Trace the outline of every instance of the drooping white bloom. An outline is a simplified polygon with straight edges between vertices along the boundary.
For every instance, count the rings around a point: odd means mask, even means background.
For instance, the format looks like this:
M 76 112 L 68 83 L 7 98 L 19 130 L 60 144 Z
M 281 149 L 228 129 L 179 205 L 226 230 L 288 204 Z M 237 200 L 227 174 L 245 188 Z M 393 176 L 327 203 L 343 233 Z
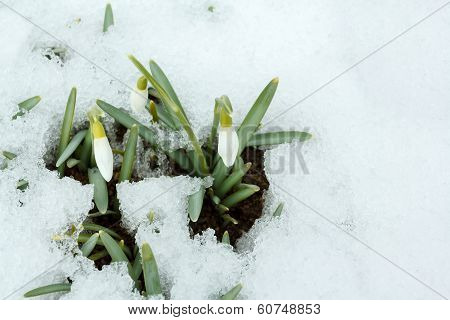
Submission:
M 146 111 L 146 106 L 148 98 L 147 83 L 147 81 L 145 77 L 140 77 L 137 82 L 135 88 L 131 91 L 130 98 L 130 104 L 132 109 L 136 112 L 141 113 Z
M 93 145 L 95 160 L 98 168 L 105 181 L 109 182 L 112 178 L 113 172 L 113 153 L 101 122 L 96 119 L 95 118 L 91 128 L 93 137 Z
M 233 165 L 236 159 L 239 149 L 239 140 L 237 134 L 235 130 L 232 126 L 232 120 L 230 112 L 226 110 L 222 109 L 220 117 L 220 125 L 218 135 L 218 153 L 221 158 L 226 166 L 229 167 Z
M 231 127 L 219 127 L 218 146 L 218 153 L 227 167 L 229 167 L 233 165 L 237 156 L 239 148 L 239 140 L 236 131 Z

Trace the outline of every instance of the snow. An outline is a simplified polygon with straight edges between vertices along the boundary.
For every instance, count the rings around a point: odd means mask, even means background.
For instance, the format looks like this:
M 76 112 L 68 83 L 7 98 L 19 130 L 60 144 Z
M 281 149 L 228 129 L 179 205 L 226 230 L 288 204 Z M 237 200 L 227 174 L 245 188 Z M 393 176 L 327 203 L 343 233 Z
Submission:
M 2 245 L 0 249 L 0 269 L 3 276 L 0 292 L 1 297 L 19 298 L 23 293 L 36 287 L 62 281 L 73 273 L 78 267 L 72 256 L 71 252 L 77 243 L 72 238 L 63 237 L 63 241 L 54 241 L 55 236 L 62 236 L 73 223 L 77 227 L 85 218 L 92 205 L 93 188 L 89 186 L 84 186 L 70 178 L 59 179 L 55 172 L 51 172 L 41 166 L 42 164 L 31 163 L 21 156 L 9 163 L 8 170 L 0 171 L 0 209 L 4 231 L 0 236 L 0 241 Z M 29 187 L 23 192 L 16 189 L 17 177 L 25 177 L 29 182 Z
M 139 293 L 133 291 L 134 284 L 128 273 L 126 263 L 122 262 L 116 262 L 106 266 L 102 270 L 98 270 L 93 267 L 85 270 L 78 271 L 73 277 L 74 281 L 70 293 L 63 296 L 63 299 L 86 300 L 100 300 L 98 299 L 107 300 L 134 299 L 142 299 Z M 111 290 L 111 287 L 99 285 L 101 283 L 114 283 L 114 290 Z
M 92 205 L 92 189 L 66 178 L 61 180 L 43 165 L 57 142 L 60 123 L 70 88 L 78 88 L 75 127 L 81 126 L 96 97 L 128 109 L 129 88 L 133 88 L 139 74 L 126 57 L 130 52 L 144 63 L 152 57 L 168 74 L 196 130 L 204 138 L 211 120 L 214 98 L 227 93 L 235 110 L 235 122 L 239 122 L 263 87 L 276 75 L 280 78 L 280 87 L 266 117 L 264 130 L 311 128 L 314 139 L 304 144 L 283 145 L 266 152 L 267 173 L 271 184 L 264 216 L 239 244 L 237 251 L 218 243 L 211 232 L 190 240 L 185 199 L 201 185 L 198 179 L 159 177 L 162 172 L 150 172 L 144 181 L 118 186 L 125 226 L 136 231 L 138 244 L 147 241 L 155 252 L 165 292 L 172 298 L 214 298 L 239 282 L 243 282 L 242 298 L 435 299 L 450 295 L 449 217 L 449 182 L 450 136 L 448 132 L 450 94 L 447 87 L 450 77 L 449 6 L 442 9 L 323 88 L 314 91 L 444 4 L 442 0 L 378 1 L 374 3 L 355 1 L 238 1 L 111 1 L 116 25 L 105 34 L 101 32 L 105 2 L 69 1 L 63 6 L 54 1 L 7 1 L 0 8 L 0 43 L 5 44 L 0 52 L 0 149 L 19 154 L 0 175 L 0 224 L 6 227 L 0 237 L 1 297 L 18 298 L 28 289 L 70 278 L 74 280 L 72 292 L 63 298 L 136 298 L 120 265 L 96 272 L 86 260 L 72 258 L 73 240 L 67 239 L 62 246 L 51 240 L 53 235 L 63 233 L 69 225 L 81 223 Z M 17 103 L 37 94 L 43 99 L 28 115 L 11 122 Z M 42 57 L 41 50 L 56 45 L 69 49 L 64 63 Z M 24 176 L 31 184 L 26 192 L 17 191 L 14 184 Z M 107 280 L 119 289 L 106 286 L 90 293 L 86 288 Z M 270 215 L 280 201 L 286 203 L 281 217 L 273 219 Z M 149 209 L 156 211 L 153 225 L 145 219 Z M 32 21 L 33 25 L 9 9 L 7 5 Z M 285 110 L 312 93 L 310 97 L 283 114 Z M 42 276 L 37 276 L 60 260 L 64 260 Z M 146 203 L 143 210 L 133 212 Z M 142 165 L 140 172 L 149 171 Z

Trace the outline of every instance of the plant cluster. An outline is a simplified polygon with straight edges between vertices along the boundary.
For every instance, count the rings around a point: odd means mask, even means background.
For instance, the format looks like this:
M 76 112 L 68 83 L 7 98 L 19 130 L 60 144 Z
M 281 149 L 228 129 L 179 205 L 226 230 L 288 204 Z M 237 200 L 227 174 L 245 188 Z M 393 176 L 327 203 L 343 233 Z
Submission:
M 278 84 L 278 78 L 272 79 L 262 91 L 239 126 L 233 124 L 233 109 L 230 99 L 225 95 L 215 99 L 213 120 L 207 142 L 201 144 L 174 89 L 164 72 L 152 59 L 147 70 L 134 56 L 130 55 L 130 60 L 142 74 L 136 82 L 136 86 L 130 95 L 130 106 L 136 112 L 149 112 L 152 119 L 152 125 L 141 124 L 127 112 L 101 100 L 96 100 L 96 105 L 90 109 L 87 115 L 87 128 L 74 133 L 73 126 L 77 92 L 76 88 L 72 88 L 66 105 L 56 157 L 55 167 L 61 177 L 65 176 L 66 168 L 76 168 L 86 176 L 90 184 L 94 185 L 94 200 L 96 211 L 89 214 L 79 234 L 74 226 L 68 232 L 69 237 L 76 234 L 81 254 L 94 262 L 109 256 L 113 262 L 121 261 L 127 263 L 129 275 L 133 279 L 136 288 L 145 296 L 160 295 L 162 291 L 156 260 L 149 244 L 145 243 L 130 248 L 125 243 L 122 236 L 114 230 L 92 222 L 93 219 L 110 215 L 115 217 L 116 223 L 120 223 L 120 214 L 116 194 L 111 197 L 108 193 L 108 182 L 119 183 L 131 180 L 136 159 L 136 149 L 139 135 L 151 147 L 164 153 L 189 175 L 202 178 L 213 177 L 213 185 L 208 188 L 202 187 L 188 198 L 188 216 L 194 224 L 201 214 L 204 200 L 208 196 L 224 224 L 238 224 L 239 217 L 233 217 L 227 212 L 260 190 L 259 186 L 242 182 L 252 163 L 244 163 L 242 153 L 245 148 L 286 143 L 296 140 L 304 141 L 311 137 L 309 133 L 296 131 L 287 131 L 259 133 L 263 118 L 275 94 Z M 124 150 L 112 150 L 101 119 L 107 114 L 117 122 L 130 130 Z M 190 143 L 188 147 L 175 150 L 167 150 L 164 143 L 159 142 L 153 127 L 156 124 L 168 131 L 185 131 Z M 70 283 L 60 283 L 34 289 L 26 293 L 25 298 L 55 292 L 70 292 Z M 40 102 L 40 97 L 33 97 L 20 103 L 18 112 L 13 116 L 13 120 L 24 115 Z M 114 23 L 112 9 L 109 4 L 105 9 L 104 32 Z M 239 284 L 224 295 L 222 299 L 235 299 L 243 287 Z M 113 153 L 120 155 L 122 160 L 119 172 L 114 175 Z M 26 180 L 20 179 L 16 188 L 23 190 L 29 185 Z M 2 155 L 10 161 L 17 155 L 3 150 Z M 229 233 L 225 232 L 222 237 L 222 243 L 230 243 Z M 280 216 L 283 206 L 279 204 L 273 216 Z M 153 221 L 153 213 L 149 213 L 149 221 Z M 8 165 L 4 162 L 2 170 Z
M 130 59 L 143 76 L 138 79 L 135 90 L 131 94 L 130 102 L 132 107 L 138 112 L 147 110 L 152 116 L 153 122 L 159 123 L 167 129 L 176 131 L 184 129 L 191 143 L 192 149 L 162 150 L 184 170 L 193 176 L 202 177 L 211 176 L 214 180 L 212 187 L 207 190 L 203 188 L 189 197 L 188 213 L 191 221 L 196 222 L 200 215 L 205 195 L 209 197 L 215 205 L 217 212 L 226 223 L 238 224 L 238 220 L 227 213 L 231 207 L 236 206 L 259 190 L 258 185 L 244 184 L 242 180 L 252 164 L 244 162 L 241 155 L 245 147 L 271 145 L 290 142 L 296 139 L 301 141 L 308 140 L 311 136 L 308 132 L 288 131 L 258 133 L 263 118 L 274 96 L 278 83 L 278 78 L 271 80 L 260 94 L 237 130 L 233 125 L 233 109 L 230 99 L 225 95 L 215 99 L 214 114 L 211 130 L 206 145 L 201 145 L 195 134 L 190 122 L 182 105 L 170 82 L 160 67 L 153 60 L 149 62 L 150 71 L 145 68 L 135 57 L 130 55 Z M 163 146 L 158 143 L 151 128 L 142 124 L 125 112 L 102 100 L 97 100 L 97 105 L 104 111 L 125 127 L 130 128 L 134 125 L 139 126 L 139 135 L 153 147 L 161 150 Z M 147 88 L 148 81 L 152 86 Z

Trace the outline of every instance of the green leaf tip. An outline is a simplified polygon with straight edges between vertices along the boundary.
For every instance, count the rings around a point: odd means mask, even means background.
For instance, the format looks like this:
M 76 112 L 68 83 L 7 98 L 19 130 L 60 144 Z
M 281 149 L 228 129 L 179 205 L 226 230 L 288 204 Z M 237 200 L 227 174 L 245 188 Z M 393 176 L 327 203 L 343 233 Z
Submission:
M 301 141 L 302 142 L 311 139 L 312 135 L 308 132 L 292 131 L 276 131 L 278 132 L 273 132 L 259 133 L 253 134 L 251 138 L 247 141 L 247 146 L 260 146 L 281 144 L 286 143 L 290 143 L 295 140 Z
M 41 101 L 41 97 L 39 96 L 35 96 L 18 103 L 19 111 L 11 118 L 14 120 L 18 117 L 19 117 L 23 116 L 26 112 L 31 110 L 32 109 Z
M 205 189 L 202 185 L 199 190 L 193 194 L 189 196 L 188 205 L 188 213 L 190 218 L 192 222 L 197 222 L 198 219 L 200 215 L 203 205 L 203 201 L 205 193 Z
M 277 217 L 281 215 L 284 205 L 284 203 L 280 203 L 277 207 L 273 214 L 274 217 Z
M 236 300 L 236 299 L 243 287 L 240 283 L 234 287 L 228 292 L 222 296 L 221 297 L 220 299 L 223 300 Z
M 254 185 L 250 185 L 250 186 L 240 189 L 227 197 L 221 202 L 221 204 L 229 208 L 234 206 L 253 195 L 255 193 L 259 191 L 260 189 L 258 186 Z
M 278 78 L 275 78 L 269 82 L 259 95 L 247 114 L 243 120 L 237 132 L 239 139 L 239 155 L 247 145 L 248 141 L 253 134 L 258 128 L 262 121 L 274 96 L 277 89 L 278 83 Z
M 103 28 L 103 32 L 107 32 L 109 27 L 112 25 L 114 25 L 114 18 L 111 4 L 109 2 L 106 6 L 105 11 Z
M 69 283 L 61 283 L 59 284 L 53 284 L 45 286 L 40 287 L 27 292 L 24 295 L 25 298 L 27 298 L 58 292 L 70 292 L 71 288 L 71 284 Z
M 223 234 L 222 239 L 222 243 L 226 244 L 230 244 L 230 237 L 228 231 L 225 231 Z
M 17 155 L 11 152 L 6 151 L 2 151 L 1 153 L 6 159 L 11 160 L 12 160 L 17 157 Z
M 141 254 L 142 260 L 142 266 L 146 291 L 148 295 L 157 295 L 162 293 L 159 274 L 156 261 L 154 255 L 150 246 L 147 242 L 144 242 L 141 249 L 142 255 Z
M 27 180 L 21 179 L 17 182 L 16 188 L 21 191 L 25 191 L 28 188 L 29 184 Z

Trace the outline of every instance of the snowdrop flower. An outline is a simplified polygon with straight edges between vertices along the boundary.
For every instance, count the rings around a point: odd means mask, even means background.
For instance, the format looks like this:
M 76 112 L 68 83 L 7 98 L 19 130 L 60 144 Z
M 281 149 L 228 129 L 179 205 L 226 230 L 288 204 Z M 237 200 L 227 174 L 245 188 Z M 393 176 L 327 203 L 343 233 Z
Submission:
M 148 95 L 147 86 L 147 79 L 143 76 L 141 76 L 138 80 L 136 84 L 136 87 L 131 91 L 130 98 L 130 103 L 131 107 L 135 112 L 140 113 L 145 112 L 146 110 L 145 106 L 146 107 Z
M 218 153 L 221 158 L 226 166 L 229 167 L 233 165 L 237 156 L 239 148 L 239 140 L 237 134 L 235 130 L 232 126 L 232 119 L 230 113 L 223 108 L 222 108 L 220 116 L 220 123 L 218 139 Z
M 108 140 L 106 136 L 104 128 L 101 122 L 95 117 L 91 123 L 91 129 L 93 137 L 93 147 L 95 159 L 98 168 L 105 181 L 109 182 L 111 180 L 113 173 L 113 153 Z

